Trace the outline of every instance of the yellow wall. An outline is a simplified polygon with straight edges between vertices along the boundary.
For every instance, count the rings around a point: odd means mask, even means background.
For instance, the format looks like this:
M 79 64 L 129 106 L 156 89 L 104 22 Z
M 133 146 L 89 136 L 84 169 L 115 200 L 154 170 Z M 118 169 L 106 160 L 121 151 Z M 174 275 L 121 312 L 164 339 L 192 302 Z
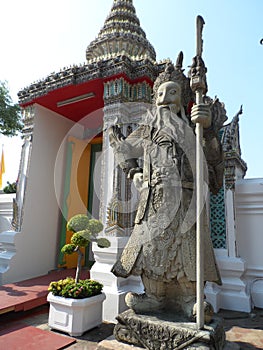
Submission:
M 69 194 L 66 201 L 67 207 L 67 219 L 69 219 L 73 216 L 77 214 L 87 214 L 89 188 L 90 172 L 91 148 L 91 144 L 97 144 L 102 142 L 102 138 L 100 137 L 93 139 L 91 143 L 87 143 L 87 141 L 78 139 L 74 137 L 69 137 L 68 141 L 72 146 L 72 159 L 71 166 L 70 183 L 70 187 Z M 73 254 L 64 256 L 65 266 L 63 263 L 63 267 L 72 268 L 76 267 L 77 261 L 77 254 Z M 73 234 L 67 230 L 66 235 L 66 243 L 70 243 L 70 239 Z M 84 254 L 84 247 L 83 252 Z

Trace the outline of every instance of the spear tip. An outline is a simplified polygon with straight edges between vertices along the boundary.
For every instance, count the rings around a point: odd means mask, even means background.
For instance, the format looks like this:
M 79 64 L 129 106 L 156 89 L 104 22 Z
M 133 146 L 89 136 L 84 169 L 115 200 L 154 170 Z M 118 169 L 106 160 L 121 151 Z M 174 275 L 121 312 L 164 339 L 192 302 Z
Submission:
M 201 23 L 203 26 L 205 23 L 205 22 L 202 16 L 200 15 L 198 15 L 197 18 L 197 24 L 198 22 Z
M 201 56 L 202 55 L 203 45 L 202 35 L 203 27 L 205 23 L 203 17 L 199 15 L 198 14 L 196 21 L 196 40 L 197 44 L 196 48 L 197 56 Z

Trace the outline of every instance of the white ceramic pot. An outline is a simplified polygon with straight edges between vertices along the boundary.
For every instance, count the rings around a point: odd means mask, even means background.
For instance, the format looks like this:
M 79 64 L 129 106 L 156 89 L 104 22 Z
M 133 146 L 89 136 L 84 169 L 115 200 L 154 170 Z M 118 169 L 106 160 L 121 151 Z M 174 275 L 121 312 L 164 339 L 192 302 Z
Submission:
M 102 322 L 102 304 L 106 297 L 104 293 L 91 297 L 82 299 L 78 299 L 66 298 L 58 296 L 55 296 L 51 293 L 49 293 L 47 299 L 50 304 L 49 317 L 48 323 L 49 327 L 65 332 L 72 336 L 81 336 L 85 332 L 101 324 Z

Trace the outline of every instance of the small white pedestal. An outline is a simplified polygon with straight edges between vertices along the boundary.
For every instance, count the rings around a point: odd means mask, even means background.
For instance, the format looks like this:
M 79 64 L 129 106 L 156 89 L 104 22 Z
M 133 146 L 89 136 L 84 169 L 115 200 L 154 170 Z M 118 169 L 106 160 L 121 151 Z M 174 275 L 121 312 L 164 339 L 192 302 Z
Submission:
M 251 311 L 251 303 L 250 296 L 248 293 L 247 282 L 242 279 L 246 270 L 244 261 L 241 258 L 224 256 L 225 255 L 216 255 L 217 263 L 220 271 L 222 282 L 221 286 L 211 282 L 207 282 L 205 288 L 205 293 L 207 301 L 211 303 L 213 307 L 215 312 L 217 312 L 221 309 L 232 310 L 236 311 L 249 312 Z
M 125 302 L 125 296 L 130 291 L 138 293 L 143 293 L 143 286 L 139 277 L 131 276 L 126 279 L 115 276 L 111 271 L 112 267 L 119 257 L 128 240 L 129 237 L 113 237 L 107 236 L 107 239 L 111 242 L 111 246 L 108 248 L 99 248 L 96 243 L 93 243 L 92 249 L 94 254 L 95 261 L 96 261 L 91 270 L 90 274 L 92 279 L 99 281 L 104 286 L 103 291 L 106 295 L 106 299 L 103 305 L 103 320 L 116 323 L 116 316 L 127 309 Z

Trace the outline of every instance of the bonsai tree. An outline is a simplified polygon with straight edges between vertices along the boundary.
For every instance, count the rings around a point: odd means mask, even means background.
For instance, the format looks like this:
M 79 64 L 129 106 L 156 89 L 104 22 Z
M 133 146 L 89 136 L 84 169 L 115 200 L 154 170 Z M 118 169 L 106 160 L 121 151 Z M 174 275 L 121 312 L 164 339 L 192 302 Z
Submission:
M 62 280 L 51 282 L 48 288 L 48 291 L 57 296 L 61 296 L 67 298 L 71 298 L 80 299 L 90 297 L 101 293 L 103 285 L 97 281 L 88 279 L 84 280 L 80 280 L 81 266 L 83 255 L 80 248 L 85 247 L 91 242 L 93 241 L 97 242 L 98 246 L 102 248 L 110 247 L 110 242 L 105 238 L 97 238 L 98 233 L 102 231 L 103 227 L 102 223 L 98 220 L 89 218 L 88 215 L 80 214 L 72 217 L 67 224 L 67 229 L 73 233 L 70 244 L 67 244 L 62 247 L 61 252 L 65 254 L 69 254 L 78 253 L 77 267 L 75 277 L 76 278 L 68 277 Z
M 86 247 L 89 243 L 93 241 L 97 242 L 98 246 L 102 248 L 106 248 L 110 246 L 110 242 L 105 238 L 97 238 L 98 233 L 102 231 L 103 227 L 102 223 L 98 220 L 94 219 L 90 219 L 87 215 L 79 214 L 74 216 L 68 221 L 67 226 L 67 230 L 73 232 L 71 239 L 71 243 L 67 244 L 62 247 L 61 252 L 65 254 L 71 254 L 77 251 L 78 257 L 77 266 L 75 278 L 75 283 L 78 283 L 81 271 L 81 264 L 83 256 L 80 247 Z

